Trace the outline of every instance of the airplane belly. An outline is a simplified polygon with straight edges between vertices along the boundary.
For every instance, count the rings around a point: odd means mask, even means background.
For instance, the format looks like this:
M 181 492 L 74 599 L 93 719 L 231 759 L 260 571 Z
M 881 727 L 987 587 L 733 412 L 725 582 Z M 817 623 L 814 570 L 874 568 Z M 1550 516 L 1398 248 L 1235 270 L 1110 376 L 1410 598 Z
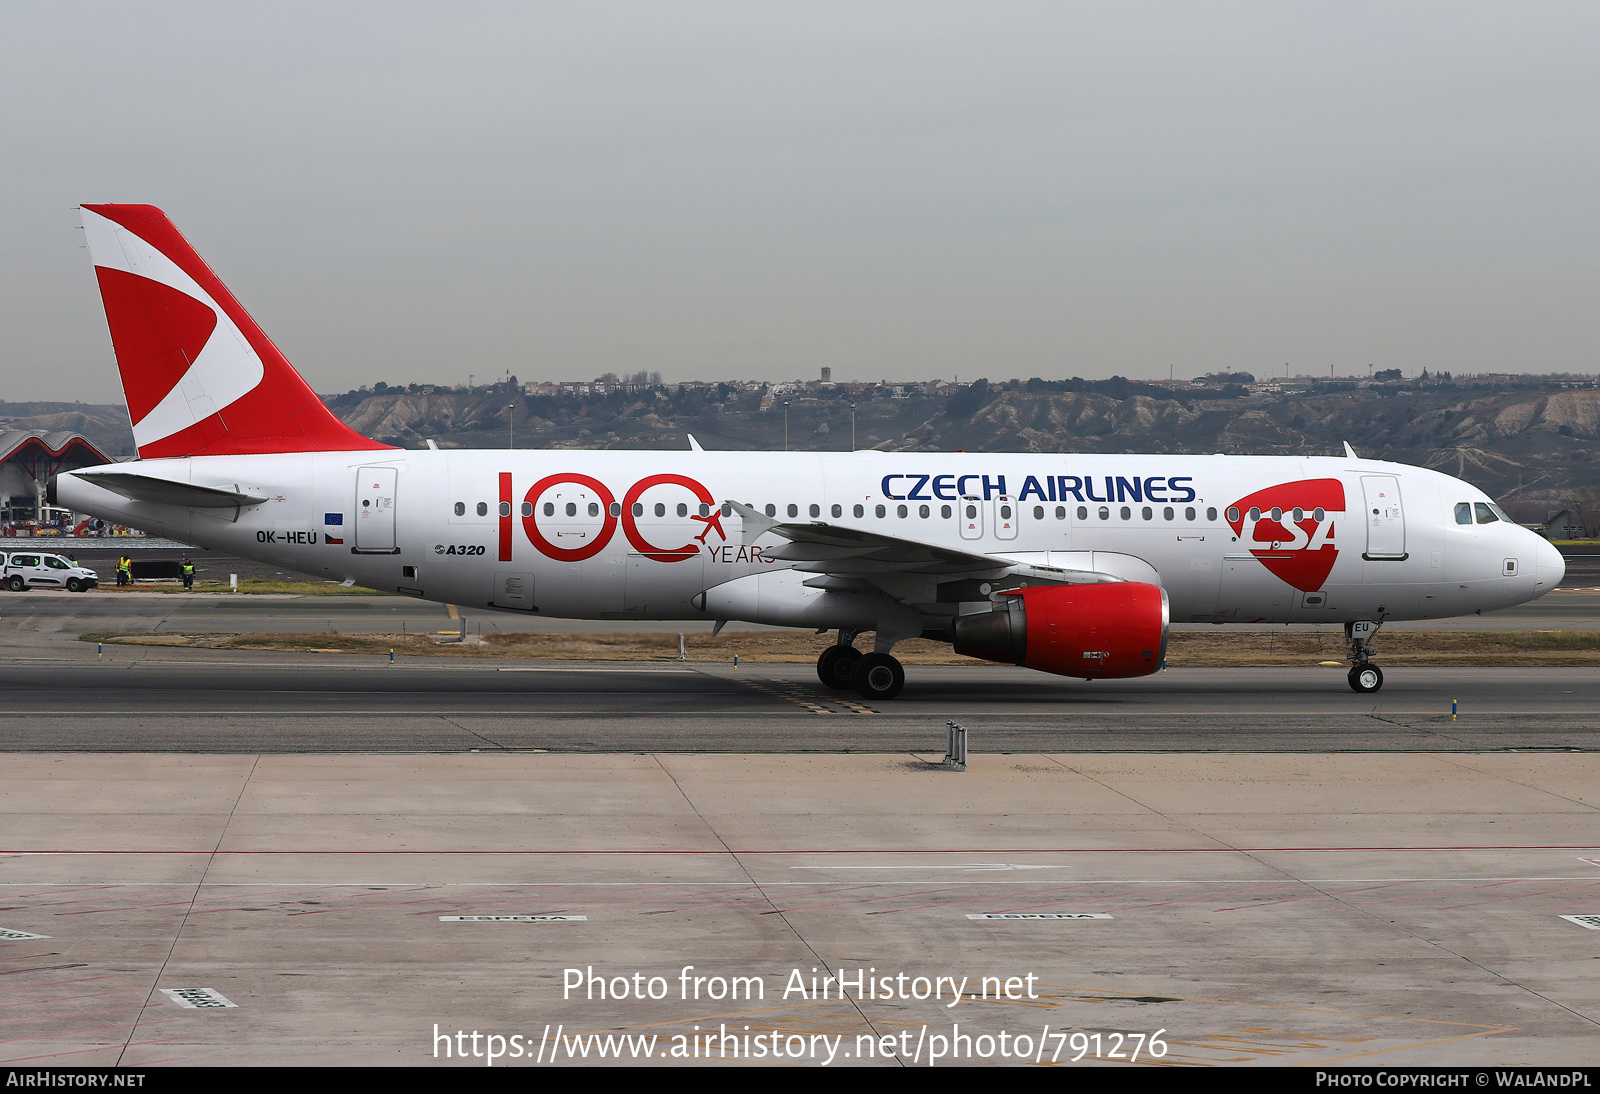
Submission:
M 1233 622 L 1274 622 L 1286 620 L 1294 603 L 1296 590 L 1268 571 L 1252 556 L 1225 557 L 1222 562 L 1215 620 Z

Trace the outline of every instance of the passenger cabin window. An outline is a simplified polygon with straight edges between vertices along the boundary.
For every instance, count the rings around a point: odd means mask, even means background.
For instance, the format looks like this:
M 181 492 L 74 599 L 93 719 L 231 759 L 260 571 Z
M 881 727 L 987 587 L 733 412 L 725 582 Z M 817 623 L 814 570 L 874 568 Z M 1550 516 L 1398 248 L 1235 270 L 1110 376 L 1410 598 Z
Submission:
M 838 504 L 835 504 L 831 506 L 830 512 L 832 517 L 837 518 L 842 517 L 843 511 L 842 506 Z
M 776 506 L 769 502 L 765 507 L 765 516 L 772 517 L 776 516 Z
M 453 507 L 454 514 L 457 516 L 464 516 L 466 509 L 465 502 L 456 502 Z M 1462 523 L 1470 523 L 1470 506 L 1460 505 L 1457 509 L 1459 515 L 1463 509 L 1468 510 L 1468 519 Z
M 1033 516 L 1035 520 L 1043 520 L 1045 515 L 1043 506 L 1035 506 L 1033 510 Z
M 481 517 L 487 515 L 488 511 L 488 507 L 486 502 L 480 502 L 476 504 L 476 514 Z
M 952 513 L 952 508 L 948 505 L 943 505 L 941 508 L 941 517 L 947 519 L 951 517 Z
M 791 503 L 787 507 L 786 512 L 789 517 L 793 518 L 798 516 L 798 505 Z
M 1060 520 L 1066 519 L 1066 510 L 1064 506 L 1057 506 L 1055 510 L 1055 519 Z
M 886 507 L 880 504 L 875 506 L 875 516 L 878 518 L 884 518 L 886 515 Z
M 809 517 L 816 518 L 820 517 L 820 506 L 814 503 L 809 506 L 808 511 Z
M 1455 522 L 1459 525 L 1471 525 L 1473 521 L 1472 507 L 1471 503 L 1463 502 L 1456 504 L 1454 508 Z
M 860 504 L 856 504 L 853 508 L 853 515 L 857 518 L 862 518 L 864 515 L 864 506 Z
M 897 516 L 900 518 L 906 518 L 908 515 L 908 507 L 904 504 L 897 506 Z
M 929 505 L 923 504 L 918 507 L 918 513 L 919 517 L 925 519 L 929 517 L 931 511 Z

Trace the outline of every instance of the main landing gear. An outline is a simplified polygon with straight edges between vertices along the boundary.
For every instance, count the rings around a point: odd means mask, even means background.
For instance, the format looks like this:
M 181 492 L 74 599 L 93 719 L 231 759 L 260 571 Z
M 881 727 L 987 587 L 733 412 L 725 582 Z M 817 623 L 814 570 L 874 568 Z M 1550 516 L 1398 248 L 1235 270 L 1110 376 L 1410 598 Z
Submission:
M 1381 625 L 1381 621 L 1358 621 L 1345 625 L 1345 633 L 1351 650 L 1350 658 L 1353 663 L 1347 677 L 1350 688 L 1360 694 L 1376 693 L 1383 685 L 1383 674 L 1380 668 L 1370 660 L 1373 653 L 1372 640 Z
M 841 630 L 837 643 L 823 652 L 817 663 L 818 676 L 824 686 L 837 691 L 855 691 L 867 700 L 886 700 L 894 698 L 904 686 L 905 674 L 900 662 L 888 653 L 863 653 L 854 648 L 853 642 L 858 632 Z

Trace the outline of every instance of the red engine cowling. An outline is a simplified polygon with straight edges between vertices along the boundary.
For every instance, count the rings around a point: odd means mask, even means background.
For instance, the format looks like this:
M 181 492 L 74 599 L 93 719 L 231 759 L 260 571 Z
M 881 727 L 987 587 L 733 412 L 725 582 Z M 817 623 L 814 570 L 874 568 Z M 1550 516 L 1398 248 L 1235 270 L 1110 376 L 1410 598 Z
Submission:
M 1005 594 L 1007 598 L 994 611 L 957 617 L 954 623 L 954 649 L 959 654 L 1018 665 L 1052 673 L 1088 679 L 1137 677 L 1157 672 L 1164 662 L 1169 620 L 1167 596 L 1160 586 L 1136 582 L 1110 582 L 1099 584 L 1030 587 Z

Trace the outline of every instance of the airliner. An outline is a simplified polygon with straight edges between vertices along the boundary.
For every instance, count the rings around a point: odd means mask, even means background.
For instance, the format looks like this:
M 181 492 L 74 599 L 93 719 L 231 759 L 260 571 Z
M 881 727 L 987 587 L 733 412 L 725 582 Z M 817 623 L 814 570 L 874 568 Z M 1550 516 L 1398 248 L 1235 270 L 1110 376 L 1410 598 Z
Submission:
M 49 502 L 180 541 L 394 594 L 506 613 L 595 620 L 738 621 L 837 633 L 816 666 L 824 686 L 882 702 L 900 693 L 906 676 L 893 648 L 917 636 L 950 644 L 957 653 L 1085 680 L 1139 677 L 1162 669 L 1170 624 L 1343 624 L 1354 692 L 1375 693 L 1383 683 L 1372 640 L 1383 623 L 1480 613 L 1527 602 L 1558 586 L 1565 564 L 1552 544 L 1515 524 L 1482 490 L 1432 470 L 1361 458 L 1346 444 L 1340 456 L 1129 455 L 920 452 L 707 452 L 691 437 L 680 451 L 405 450 L 361 436 L 333 415 L 160 209 L 144 205 L 94 204 L 81 209 L 137 447 L 138 460 L 65 472 L 51 481 Z

